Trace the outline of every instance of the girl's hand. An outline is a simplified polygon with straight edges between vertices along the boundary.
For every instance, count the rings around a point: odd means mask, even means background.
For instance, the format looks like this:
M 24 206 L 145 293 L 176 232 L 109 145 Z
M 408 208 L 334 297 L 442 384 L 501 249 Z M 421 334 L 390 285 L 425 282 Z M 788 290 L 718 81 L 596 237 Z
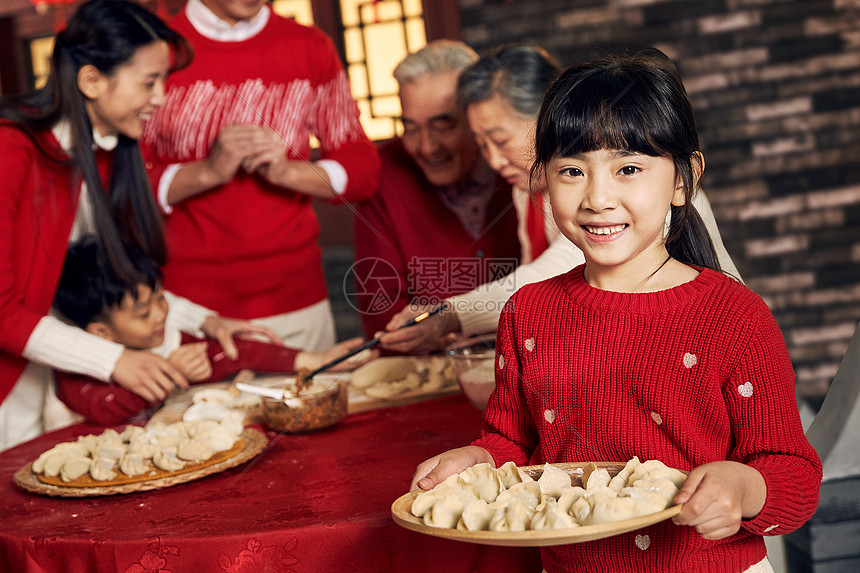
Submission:
M 121 386 L 142 397 L 153 404 L 162 401 L 177 387 L 187 389 L 188 383 L 184 376 L 175 367 L 159 356 L 146 351 L 133 350 L 128 348 L 123 351 L 112 374 L 112 379 Z
M 722 461 L 706 464 L 696 468 L 691 472 L 674 501 L 675 504 L 684 504 L 681 513 L 672 520 L 677 524 L 693 526 L 704 539 L 721 539 L 734 534 L 740 529 L 742 519 L 755 517 L 763 507 L 766 497 L 766 485 L 764 479 L 758 471 L 751 467 L 737 462 Z
M 322 353 L 317 353 L 305 351 L 300 352 L 296 355 L 295 364 L 296 370 L 303 369 L 313 370 L 360 346 L 365 341 L 360 337 L 356 337 L 339 343 Z M 374 350 L 365 350 L 353 356 L 334 365 L 330 369 L 334 371 L 339 371 L 350 370 L 361 365 L 378 356 L 378 351 Z
M 410 486 L 410 491 L 420 488 L 424 490 L 430 490 L 450 476 L 479 463 L 489 463 L 495 468 L 495 461 L 486 449 L 476 446 L 466 446 L 444 452 L 425 461 L 418 465 L 412 479 Z
M 229 359 L 234 360 L 238 359 L 238 352 L 232 336 L 239 335 L 245 338 L 254 339 L 262 337 L 265 341 L 279 346 L 283 346 L 282 342 L 272 330 L 267 327 L 255 324 L 245 320 L 220 317 L 216 315 L 210 315 L 199 328 L 208 336 L 218 341 Z
M 177 368 L 189 381 L 196 382 L 209 378 L 213 372 L 211 363 L 206 352 L 207 346 L 206 342 L 184 344 L 170 355 L 168 362 Z
M 402 324 L 424 312 L 432 310 L 434 306 L 418 306 L 408 305 L 391 319 L 386 326 L 386 333 L 382 335 L 380 345 L 385 348 L 396 352 L 412 354 L 427 354 L 441 349 L 450 342 L 449 334 L 460 330 L 459 321 L 455 312 L 447 309 L 422 321 L 415 325 L 401 330 L 395 330 Z

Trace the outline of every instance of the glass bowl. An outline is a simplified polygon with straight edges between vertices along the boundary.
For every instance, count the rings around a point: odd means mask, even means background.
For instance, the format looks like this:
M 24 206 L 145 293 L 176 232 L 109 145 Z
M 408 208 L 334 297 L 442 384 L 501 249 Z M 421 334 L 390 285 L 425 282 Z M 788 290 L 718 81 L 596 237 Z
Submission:
M 342 421 L 346 415 L 348 403 L 348 387 L 342 380 L 327 380 L 313 381 L 310 387 L 304 390 L 296 397 L 289 397 L 285 399 L 277 399 L 263 396 L 261 407 L 263 422 L 270 430 L 289 433 L 309 432 L 331 427 Z M 295 385 L 286 384 L 287 389 L 294 393 Z
M 481 335 L 461 340 L 448 346 L 445 351 L 453 368 L 462 391 L 473 406 L 480 410 L 484 409 L 495 386 L 495 378 L 494 367 L 496 335 L 493 333 L 485 335 Z

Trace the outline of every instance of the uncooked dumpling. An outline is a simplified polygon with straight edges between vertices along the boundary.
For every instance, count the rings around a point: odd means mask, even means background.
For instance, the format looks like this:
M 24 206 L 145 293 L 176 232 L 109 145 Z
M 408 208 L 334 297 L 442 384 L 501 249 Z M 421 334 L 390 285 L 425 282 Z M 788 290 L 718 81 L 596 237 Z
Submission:
M 627 497 L 620 497 L 598 496 L 593 498 L 591 512 L 586 523 L 593 525 L 624 520 L 635 516 L 635 510 L 636 502 L 633 498 Z
M 196 434 L 194 439 L 200 442 L 214 452 L 220 452 L 230 450 L 236 441 L 236 436 L 225 426 L 220 425 L 214 428 L 211 428 L 204 432 Z
M 488 463 L 481 463 L 466 469 L 460 475 L 464 481 L 473 485 L 478 492 L 481 498 L 486 502 L 490 502 L 495 501 L 499 494 L 504 490 L 504 486 L 496 470 Z
M 496 510 L 494 509 L 484 501 L 480 500 L 474 500 L 466 504 L 460 519 L 457 524 L 457 529 L 461 530 L 476 531 L 488 529 L 489 523 Z
M 635 509 L 634 513 L 638 516 L 654 513 L 665 510 L 672 500 L 666 500 L 660 492 L 642 489 L 634 487 L 628 487 L 621 490 L 620 496 L 625 497 L 629 497 L 635 501 Z
M 214 453 L 210 448 L 198 440 L 189 438 L 180 442 L 177 447 L 177 455 L 180 459 L 192 461 L 204 461 L 209 459 Z
M 574 503 L 585 495 L 586 490 L 577 486 L 571 486 L 565 490 L 558 499 L 558 505 L 561 510 L 567 513 L 571 513 L 572 507 Z
M 125 443 L 129 443 L 133 441 L 143 434 L 145 431 L 143 427 L 132 425 L 127 425 L 124 430 L 119 436 L 121 440 Z
M 157 467 L 165 471 L 176 471 L 184 467 L 185 463 L 177 457 L 175 448 L 171 448 L 157 451 L 153 457 L 153 464 Z
M 513 499 L 518 500 L 533 510 L 543 502 L 543 495 L 539 484 L 533 480 L 529 482 L 523 482 L 515 484 L 508 489 L 499 494 L 496 501 L 500 503 L 505 503 Z
M 598 487 L 608 487 L 611 480 L 611 477 L 606 468 L 598 468 L 591 472 L 584 484 L 585 489 L 588 490 Z
M 665 499 L 667 503 L 671 502 L 679 491 L 678 487 L 672 482 L 667 479 L 650 480 L 646 479 L 640 479 L 632 485 L 632 487 L 641 490 L 657 492 Z
M 627 485 L 628 479 L 635 469 L 641 463 L 638 457 L 636 455 L 626 463 L 625 467 L 614 476 L 608 485 L 611 488 L 618 492 Z
M 524 531 L 528 529 L 535 511 L 520 500 L 515 498 L 510 500 L 504 507 L 496 510 L 488 525 L 490 531 Z
M 43 473 L 52 477 L 57 476 L 66 458 L 75 455 L 86 455 L 90 452 L 84 445 L 76 442 L 66 442 L 58 444 L 52 448 L 42 453 L 32 466 L 33 471 L 37 473 Z
M 70 458 L 64 463 L 60 472 L 61 479 L 65 482 L 73 481 L 88 473 L 92 463 L 92 459 L 85 456 L 76 456 Z
M 570 476 L 564 471 L 546 462 L 543 467 L 543 472 L 541 476 L 537 481 L 544 496 L 550 496 L 559 499 L 566 489 L 572 487 Z
M 518 483 L 531 481 L 535 480 L 518 468 L 512 460 L 502 465 L 497 471 L 506 489 L 509 488 Z
M 578 526 L 573 517 L 559 507 L 558 503 L 553 499 L 547 499 L 545 503 L 540 506 L 530 522 L 530 529 L 535 530 L 550 530 L 570 528 Z
M 378 382 L 386 382 L 404 379 L 408 373 L 417 371 L 416 364 L 413 359 L 404 357 L 385 357 L 370 361 L 353 371 L 350 382 L 354 386 L 360 388 L 366 388 Z
M 647 473 L 647 478 L 651 480 L 658 480 L 665 479 L 670 481 L 675 484 L 676 487 L 680 488 L 686 480 L 686 474 L 676 469 L 668 467 L 654 468 Z
M 126 451 L 127 447 L 124 443 L 107 441 L 108 442 L 99 442 L 98 444 L 92 453 L 93 457 L 109 458 L 115 461 L 119 459 Z
M 421 517 L 439 500 L 447 495 L 459 495 L 451 492 L 466 492 L 471 499 L 480 499 L 480 495 L 476 489 L 470 484 L 466 482 L 457 474 L 454 474 L 432 489 L 421 493 L 413 500 L 412 509 L 412 513 L 417 517 Z
M 126 475 L 131 476 L 141 475 L 149 471 L 150 468 L 144 463 L 144 458 L 139 453 L 127 452 L 119 459 L 119 465 L 120 471 Z
M 95 457 L 93 460 L 89 470 L 90 476 L 93 480 L 100 481 L 113 480 L 117 475 L 113 468 L 115 467 L 117 460 L 108 458 Z
M 437 499 L 428 510 L 424 512 L 423 516 L 424 524 L 433 527 L 452 528 L 456 526 L 465 508 L 466 504 L 479 499 L 474 489 L 470 484 L 466 484 L 469 488 L 459 488 L 453 487 L 444 491 L 444 495 Z
M 226 389 L 216 388 L 205 388 L 196 392 L 192 396 L 192 403 L 197 404 L 203 402 L 207 402 L 225 405 L 230 404 L 234 398 L 234 394 Z

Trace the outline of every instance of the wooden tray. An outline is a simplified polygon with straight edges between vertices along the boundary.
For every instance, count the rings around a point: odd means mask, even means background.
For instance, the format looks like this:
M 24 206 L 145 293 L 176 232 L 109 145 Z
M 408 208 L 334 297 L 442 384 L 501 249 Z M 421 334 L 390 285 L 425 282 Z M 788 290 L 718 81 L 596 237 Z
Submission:
M 161 489 L 196 480 L 240 465 L 251 459 L 261 452 L 269 442 L 262 432 L 252 428 L 245 428 L 240 436 L 244 442 L 244 447 L 234 455 L 226 459 L 188 471 L 131 483 L 104 486 L 78 487 L 60 486 L 43 483 L 32 470 L 32 461 L 14 473 L 14 482 L 23 489 L 35 493 L 55 497 L 84 497 L 123 494 Z
M 561 545 L 584 542 L 616 535 L 639 529 L 670 518 L 680 513 L 681 506 L 674 506 L 657 513 L 610 523 L 555 530 L 532 530 L 519 532 L 465 531 L 452 528 L 438 528 L 425 525 L 422 519 L 411 514 L 412 502 L 422 491 L 414 490 L 398 498 L 391 506 L 392 517 L 397 524 L 407 529 L 428 535 L 455 540 L 489 545 L 510 546 L 540 546 Z M 572 484 L 581 486 L 582 468 L 590 462 L 571 462 L 551 464 L 571 474 Z M 613 477 L 624 467 L 626 463 L 612 462 L 594 462 L 596 466 L 606 468 Z M 541 475 L 543 465 L 521 467 L 521 469 L 536 479 Z

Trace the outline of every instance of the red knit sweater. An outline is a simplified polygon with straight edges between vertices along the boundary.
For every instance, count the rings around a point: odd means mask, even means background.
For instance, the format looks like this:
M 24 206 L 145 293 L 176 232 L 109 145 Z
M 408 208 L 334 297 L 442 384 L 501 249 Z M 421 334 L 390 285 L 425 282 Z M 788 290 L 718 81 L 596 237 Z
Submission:
M 89 422 L 109 426 L 121 424 L 138 415 L 157 406 L 115 383 L 105 384 L 82 375 L 56 371 L 57 395 L 70 409 L 83 415 Z M 224 380 L 243 369 L 272 373 L 286 373 L 294 371 L 295 356 L 300 352 L 295 349 L 252 340 L 235 338 L 239 357 L 234 361 L 224 357 L 222 348 L 216 340 L 207 338 L 207 352 L 213 371 L 211 377 L 194 383 L 199 384 Z M 187 344 L 202 341 L 184 332 L 180 344 Z
M 356 296 L 366 336 L 370 337 L 384 328 L 388 321 L 414 298 L 436 305 L 447 297 L 469 291 L 480 285 L 508 274 L 515 268 L 520 256 L 516 211 L 512 205 L 511 187 L 496 176 L 482 234 L 476 240 L 466 229 L 456 214 L 444 203 L 435 187 L 427 181 L 420 169 L 404 149 L 399 139 L 381 147 L 380 152 L 384 173 L 375 196 L 357 205 L 355 223 Z M 533 226 L 537 235 L 544 235 L 542 224 Z
M 198 34 L 182 10 L 170 24 L 190 41 L 195 53 L 193 64 L 169 77 L 165 104 L 148 123 L 142 142 L 156 191 L 163 169 L 170 164 L 206 159 L 220 128 L 234 123 L 268 125 L 284 137 L 288 159 L 310 158 L 309 133 L 321 140 L 321 157 L 339 162 L 348 174 L 348 186 L 341 200 L 356 200 L 371 196 L 377 185 L 379 162 L 375 147 L 366 137 L 359 122 L 357 107 L 351 97 L 346 77 L 330 40 L 319 29 L 306 27 L 273 14 L 263 31 L 243 42 L 217 42 Z M 249 319 L 269 316 L 300 309 L 323 300 L 327 294 L 317 238 L 319 227 L 309 196 L 273 186 L 260 177 L 240 171 L 230 182 L 174 205 L 165 222 L 169 259 L 163 270 L 165 288 L 225 315 Z
M 738 534 L 718 541 L 705 540 L 692 529 L 669 522 L 602 540 L 542 549 L 546 571 L 634 572 L 741 572 L 766 556 L 762 535 L 788 534 L 807 520 L 816 509 L 822 464 L 803 434 L 795 399 L 794 375 L 780 330 L 764 302 L 741 284 L 714 271 L 704 269 L 695 280 L 667 291 L 636 294 L 603 291 L 586 284 L 582 265 L 561 276 L 522 287 L 508 302 L 500 320 L 496 370 L 497 387 L 485 412 L 485 427 L 476 443 L 490 451 L 498 465 L 511 459 L 518 464 L 575 461 L 657 459 L 686 471 L 709 462 L 731 459 L 758 469 L 767 483 L 767 500 L 759 515 L 743 524 Z
M 18 380 L 27 363 L 21 355 L 32 332 L 41 318 L 47 315 L 51 307 L 63 265 L 77 207 L 80 185 L 68 157 L 49 130 L 34 134 L 37 145 L 19 128 L 7 121 L 0 121 L 0 171 L 4 179 L 0 187 L 0 288 L 0 401 L 4 400 Z M 112 155 L 105 152 L 97 152 L 96 157 L 103 176 L 109 171 Z

